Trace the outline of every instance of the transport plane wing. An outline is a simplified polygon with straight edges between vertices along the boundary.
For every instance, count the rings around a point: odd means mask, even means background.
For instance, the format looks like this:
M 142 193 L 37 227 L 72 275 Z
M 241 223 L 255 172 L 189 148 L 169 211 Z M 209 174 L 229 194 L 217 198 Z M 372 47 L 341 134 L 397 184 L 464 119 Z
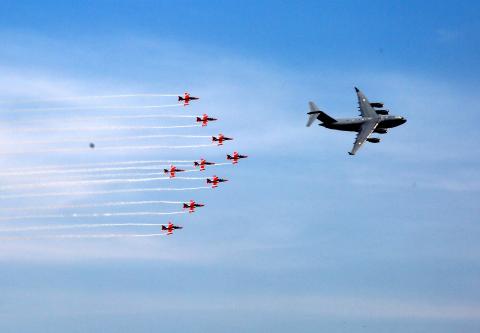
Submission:
M 355 154 L 359 148 L 360 149 L 363 144 L 366 140 L 369 140 L 369 137 L 378 125 L 380 120 L 376 119 L 372 119 L 372 120 L 367 121 L 362 124 L 361 129 L 358 133 L 354 144 L 351 152 L 348 153 L 351 155 L 355 155 Z

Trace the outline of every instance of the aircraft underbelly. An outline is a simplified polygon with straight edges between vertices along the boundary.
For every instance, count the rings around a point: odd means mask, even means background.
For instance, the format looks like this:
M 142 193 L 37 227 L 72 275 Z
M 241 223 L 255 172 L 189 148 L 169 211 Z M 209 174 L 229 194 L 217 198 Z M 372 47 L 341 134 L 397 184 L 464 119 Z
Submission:
M 344 131 L 358 131 L 361 127 L 362 124 L 360 123 L 336 123 L 332 124 L 328 124 L 330 125 L 328 127 L 332 129 Z

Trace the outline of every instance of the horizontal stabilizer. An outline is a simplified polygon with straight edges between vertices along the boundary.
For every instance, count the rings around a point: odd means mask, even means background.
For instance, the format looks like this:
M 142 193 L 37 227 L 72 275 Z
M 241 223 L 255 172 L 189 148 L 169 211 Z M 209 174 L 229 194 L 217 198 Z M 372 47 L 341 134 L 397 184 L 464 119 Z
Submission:
M 325 113 L 318 108 L 313 102 L 309 102 L 309 106 L 311 111 L 306 114 L 310 115 L 306 126 L 308 127 L 317 119 L 323 123 L 332 123 L 336 122 L 336 120 Z

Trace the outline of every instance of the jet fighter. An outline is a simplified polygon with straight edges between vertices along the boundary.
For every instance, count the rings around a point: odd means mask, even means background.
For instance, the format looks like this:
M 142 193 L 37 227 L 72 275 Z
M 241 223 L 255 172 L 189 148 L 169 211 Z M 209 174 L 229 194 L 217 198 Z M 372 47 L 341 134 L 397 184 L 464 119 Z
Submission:
M 208 116 L 207 114 L 203 114 L 203 116 L 201 117 L 197 117 L 196 120 L 198 122 L 202 122 L 202 127 L 205 127 L 209 121 L 215 121 L 218 119 L 209 117 Z
M 191 199 L 189 203 L 183 203 L 183 208 L 185 209 L 189 209 L 189 213 L 193 213 L 194 212 L 196 208 L 200 207 L 204 207 L 206 205 L 197 203 L 196 202 L 192 200 Z
M 233 156 L 227 154 L 227 160 L 232 160 L 233 165 L 234 164 L 237 164 L 239 159 L 247 158 L 249 156 L 243 155 L 237 154 L 239 153 L 235 151 L 233 154 Z
M 213 176 L 212 179 L 207 178 L 207 184 L 212 184 L 212 188 L 214 188 L 218 187 L 218 184 L 223 182 L 227 182 L 229 180 L 225 179 L 222 179 L 216 176 Z
M 189 102 L 193 100 L 197 100 L 200 98 L 191 96 L 190 95 L 188 92 L 185 92 L 183 98 L 182 96 L 178 96 L 178 100 L 179 102 L 183 101 L 185 106 L 189 105 Z
M 172 222 L 169 222 L 167 226 L 163 225 L 162 224 L 161 230 L 163 231 L 167 231 L 167 233 L 165 234 L 169 235 L 173 234 L 173 231 L 177 229 L 183 229 L 183 227 L 174 225 Z
M 202 158 L 199 162 L 195 161 L 194 162 L 194 167 L 200 167 L 200 171 L 204 171 L 207 164 L 208 165 L 215 165 L 215 163 L 213 162 L 208 162 L 204 159 Z
M 219 134 L 218 137 L 212 136 L 212 142 L 215 143 L 216 141 L 218 146 L 223 145 L 223 142 L 226 141 L 233 140 L 233 138 L 226 137 L 222 134 Z
M 400 116 L 389 115 L 389 110 L 383 109 L 383 103 L 378 102 L 370 103 L 364 94 L 355 86 L 361 118 L 334 119 L 319 109 L 313 102 L 309 102 L 310 110 L 307 114 L 310 115 L 306 126 L 309 127 L 317 118 L 321 123 L 318 125 L 331 129 L 357 132 L 357 136 L 352 149 L 348 154 L 354 155 L 362 146 L 365 141 L 373 143 L 379 143 L 381 138 L 370 137 L 371 133 L 386 134 L 389 128 L 396 127 L 403 124 L 407 121 L 404 117 Z
M 170 173 L 170 178 L 174 178 L 175 177 L 175 173 L 178 172 L 184 172 L 186 171 L 182 169 L 178 169 L 173 165 L 171 165 L 170 169 L 164 169 L 164 172 L 165 174 Z

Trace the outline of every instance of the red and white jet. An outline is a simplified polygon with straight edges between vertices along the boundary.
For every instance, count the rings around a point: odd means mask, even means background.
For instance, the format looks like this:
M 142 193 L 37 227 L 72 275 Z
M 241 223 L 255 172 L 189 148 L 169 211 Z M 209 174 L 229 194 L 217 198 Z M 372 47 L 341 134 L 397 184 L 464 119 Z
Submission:
M 222 134 L 219 134 L 218 137 L 212 136 L 212 142 L 214 143 L 216 142 L 218 146 L 223 145 L 223 142 L 226 141 L 233 140 L 233 138 L 226 137 Z
M 170 173 L 170 178 L 174 178 L 175 177 L 175 173 L 178 172 L 182 172 L 186 171 L 182 169 L 178 169 L 173 165 L 171 165 L 170 169 L 164 169 L 164 172 L 165 174 Z
M 212 179 L 207 178 L 207 184 L 212 184 L 212 188 L 214 188 L 218 187 L 218 184 L 223 182 L 227 182 L 229 180 L 225 179 L 222 179 L 216 176 L 213 176 Z
M 233 165 L 234 164 L 237 164 L 239 159 L 247 158 L 249 156 L 245 155 L 243 155 L 237 154 L 239 153 L 235 151 L 233 154 L 233 156 L 227 154 L 227 160 L 232 160 Z
M 184 209 L 189 209 L 189 213 L 193 213 L 194 212 L 196 208 L 200 207 L 204 207 L 206 205 L 197 203 L 196 202 L 192 200 L 191 199 L 189 203 L 184 203 L 183 206 Z
M 179 102 L 183 101 L 185 106 L 189 105 L 189 102 L 192 100 L 197 100 L 200 98 L 191 96 L 190 95 L 188 92 L 185 92 L 183 98 L 182 96 L 178 96 L 178 100 Z
M 202 126 L 205 127 L 209 121 L 215 121 L 218 119 L 209 117 L 208 116 L 207 114 L 203 114 L 203 116 L 201 117 L 197 117 L 196 120 L 198 122 L 202 122 Z
M 204 159 L 202 159 L 198 162 L 199 161 L 194 161 L 194 167 L 200 167 L 200 171 L 204 171 L 207 164 L 208 165 L 215 165 L 215 163 L 213 162 L 208 162 Z
M 161 226 L 162 231 L 167 231 L 167 233 L 165 234 L 169 235 L 173 234 L 173 231 L 177 229 L 183 229 L 183 227 L 174 225 L 173 223 L 169 222 L 167 226 L 163 225 L 162 224 L 162 228 Z

